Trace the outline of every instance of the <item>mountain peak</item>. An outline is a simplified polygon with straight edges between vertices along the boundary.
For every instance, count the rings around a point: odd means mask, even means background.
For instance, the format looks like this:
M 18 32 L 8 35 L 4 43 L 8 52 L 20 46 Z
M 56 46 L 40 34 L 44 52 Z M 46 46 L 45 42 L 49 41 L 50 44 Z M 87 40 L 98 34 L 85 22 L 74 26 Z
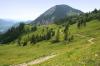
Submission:
M 64 18 L 66 16 L 78 15 L 84 12 L 81 11 L 76 9 L 75 9 L 69 6 L 64 4 L 59 4 L 61 5 L 56 5 L 52 7 L 45 12 L 41 15 L 35 20 L 31 23 L 35 24 L 33 23 L 38 24 L 45 24 L 52 23 L 56 20 Z
M 59 5 L 54 5 L 57 7 L 61 6 L 66 7 L 68 7 L 66 6 L 71 7 L 69 6 L 65 4 L 61 4 Z

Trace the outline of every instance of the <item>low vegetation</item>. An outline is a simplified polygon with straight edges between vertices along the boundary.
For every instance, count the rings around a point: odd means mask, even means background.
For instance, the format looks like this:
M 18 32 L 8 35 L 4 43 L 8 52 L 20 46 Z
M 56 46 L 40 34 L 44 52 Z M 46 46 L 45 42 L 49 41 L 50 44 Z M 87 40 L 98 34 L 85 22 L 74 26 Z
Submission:
M 34 25 L 34 26 L 30 24 L 25 24 L 21 23 L 18 27 L 13 27 L 10 29 L 4 34 L 0 35 L 0 64 L 1 66 L 5 66 L 14 65 L 26 62 L 29 62 L 35 59 L 46 56 L 55 54 L 56 55 L 57 53 L 57 56 L 47 61 L 40 64 L 34 65 L 37 66 L 73 66 L 84 66 L 82 65 L 89 66 L 99 66 L 100 59 L 100 55 L 99 49 L 100 51 L 100 44 L 99 46 L 100 40 L 99 42 L 100 38 L 99 39 L 100 35 L 100 19 L 99 21 L 100 14 L 100 10 L 96 10 L 96 8 L 93 12 L 89 13 L 82 14 L 78 16 L 69 17 L 65 17 L 67 18 L 60 20 L 58 23 L 54 22 L 57 24 L 39 25 Z M 93 44 L 87 40 L 91 40 L 89 39 L 94 38 L 93 43 Z M 67 19 L 69 20 L 66 20 Z M 64 23 L 61 23 L 62 22 Z

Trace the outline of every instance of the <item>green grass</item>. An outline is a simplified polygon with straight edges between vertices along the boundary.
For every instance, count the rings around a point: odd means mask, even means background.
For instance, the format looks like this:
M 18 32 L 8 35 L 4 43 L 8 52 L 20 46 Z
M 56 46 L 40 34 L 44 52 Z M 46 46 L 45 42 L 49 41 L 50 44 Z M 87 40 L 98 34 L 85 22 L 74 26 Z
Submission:
M 100 54 L 99 49 L 100 51 L 100 45 L 99 44 L 95 44 L 91 45 L 82 43 L 83 44 L 85 44 L 80 46 L 81 45 L 74 46 L 76 47 L 71 46 L 71 48 L 67 50 L 68 49 L 64 49 L 63 52 L 64 53 L 54 58 L 40 64 L 34 65 L 32 66 L 99 66 L 100 62 Z M 66 48 L 68 48 L 67 46 Z
M 85 28 L 77 29 L 76 24 L 72 25 L 70 28 L 70 33 L 74 35 L 74 39 L 73 41 L 69 43 L 64 41 L 57 43 L 52 44 L 50 41 L 52 40 L 44 41 L 40 42 L 34 45 L 30 45 L 23 47 L 17 46 L 16 43 L 15 43 L 15 42 L 13 42 L 9 45 L 0 45 L 0 66 L 5 66 L 3 65 L 7 66 L 8 64 L 8 66 L 12 64 L 20 64 L 18 63 L 28 62 L 32 60 L 36 59 L 40 57 L 54 54 L 59 54 L 59 55 L 45 62 L 35 65 L 32 66 L 98 66 L 100 65 L 99 61 L 100 62 L 100 34 L 99 35 L 100 31 L 100 21 L 96 20 L 94 20 L 92 21 L 87 23 L 87 26 Z M 96 44 L 91 44 L 86 40 L 88 40 L 92 37 L 96 38 L 95 39 L 94 41 L 95 43 Z M 39 30 L 35 32 L 37 35 L 37 33 L 41 33 L 43 27 L 45 27 L 45 25 L 41 26 L 38 27 Z M 54 25 L 48 25 L 50 29 L 51 27 L 55 28 L 55 30 L 56 30 L 58 26 L 53 24 Z M 83 38 L 82 37 L 76 36 L 76 34 L 81 34 L 85 36 L 88 36 Z M 23 39 L 26 38 L 27 38 L 24 34 L 22 37 Z M 29 34 L 33 34 L 34 33 L 29 33 Z M 62 26 L 61 31 L 63 28 Z M 62 39 L 62 34 L 61 37 Z M 26 35 L 28 35 L 27 33 Z
M 86 25 L 88 26 L 79 30 L 75 28 L 77 27 L 74 25 L 71 27 L 72 32 L 74 33 L 72 34 L 77 34 L 77 33 L 87 36 L 86 38 L 82 38 L 78 37 L 77 38 L 75 42 L 73 41 L 74 42 L 70 43 L 70 45 L 66 45 L 65 49 L 64 47 L 63 50 L 62 55 L 60 52 L 60 55 L 54 58 L 40 64 L 34 65 L 32 66 L 99 66 L 100 64 L 100 50 L 99 52 L 100 48 L 100 40 L 99 42 L 100 38 L 100 28 L 99 24 L 100 26 L 100 21 L 95 20 L 90 22 Z M 94 44 L 90 44 L 87 40 L 91 38 L 92 37 L 96 38 L 95 39 L 94 42 L 95 42 Z

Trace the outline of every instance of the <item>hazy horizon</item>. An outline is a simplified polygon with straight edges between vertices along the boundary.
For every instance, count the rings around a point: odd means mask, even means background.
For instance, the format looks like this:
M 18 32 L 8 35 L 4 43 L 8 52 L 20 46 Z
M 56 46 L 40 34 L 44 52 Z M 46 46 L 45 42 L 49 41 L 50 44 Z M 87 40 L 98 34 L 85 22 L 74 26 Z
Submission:
M 9 19 L 16 20 L 20 21 L 21 19 L 21 21 L 32 20 L 36 19 L 38 16 L 45 12 L 45 11 L 53 6 L 57 5 L 64 4 L 68 5 L 76 9 L 78 9 L 84 12 L 88 12 L 94 10 L 95 8 L 100 9 L 100 4 L 99 6 L 100 2 L 99 0 L 94 0 L 96 1 L 92 0 L 76 0 L 78 1 L 74 0 L 66 0 L 68 1 L 64 0 L 53 0 L 55 1 L 49 0 L 34 0 L 36 1 L 32 0 L 0 0 L 0 6 L 1 4 L 0 9 L 0 19 Z

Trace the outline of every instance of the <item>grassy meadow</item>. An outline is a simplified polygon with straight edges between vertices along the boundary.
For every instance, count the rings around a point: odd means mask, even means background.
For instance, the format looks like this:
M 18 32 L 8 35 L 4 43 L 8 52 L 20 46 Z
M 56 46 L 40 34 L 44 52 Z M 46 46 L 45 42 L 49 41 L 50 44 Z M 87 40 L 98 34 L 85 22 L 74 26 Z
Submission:
M 60 42 L 56 43 L 52 43 L 51 40 L 53 39 L 51 39 L 47 41 L 42 41 L 35 44 L 30 45 L 24 47 L 20 46 L 17 45 L 16 41 L 14 41 L 7 45 L 0 45 L 0 66 L 8 66 L 10 65 L 22 63 L 31 61 L 32 60 L 42 57 L 54 54 L 58 54 L 57 56 L 42 63 L 35 65 L 32 66 L 99 66 L 100 64 L 100 21 L 96 20 L 92 20 L 92 21 L 87 23 L 87 26 L 80 29 L 77 28 L 76 24 L 71 25 L 70 28 L 70 34 L 74 36 L 74 40 L 70 42 L 63 41 L 63 39 L 64 35 L 63 35 L 62 31 L 64 27 L 62 26 L 57 25 L 53 24 L 52 25 L 48 25 L 49 28 L 51 28 L 55 29 L 55 31 L 58 29 L 60 29 Z M 33 33 L 38 34 L 36 33 L 41 34 L 44 27 L 47 27 L 45 25 L 39 26 L 37 31 L 35 32 L 30 32 L 21 36 L 22 41 L 23 41 L 27 40 L 27 36 L 30 35 L 30 37 Z M 93 42 L 95 43 L 93 44 L 91 44 L 91 43 L 87 41 L 92 38 L 94 38 Z M 86 37 L 77 36 L 77 34 L 85 36 Z M 27 25 L 26 27 L 31 28 L 31 27 Z M 24 29 L 27 30 L 27 29 L 28 28 Z M 30 42 L 28 43 L 30 44 Z

